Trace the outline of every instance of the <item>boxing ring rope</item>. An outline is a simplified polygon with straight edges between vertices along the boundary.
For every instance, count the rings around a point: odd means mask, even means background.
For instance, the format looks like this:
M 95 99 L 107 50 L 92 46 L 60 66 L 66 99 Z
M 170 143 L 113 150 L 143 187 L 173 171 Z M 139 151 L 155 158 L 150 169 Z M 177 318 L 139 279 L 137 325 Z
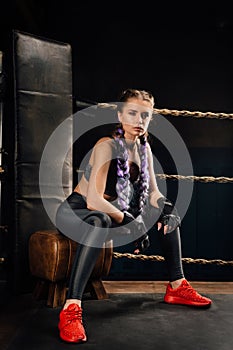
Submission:
M 225 120 L 228 119 L 233 120 L 233 114 L 223 113 L 205 112 L 195 111 L 181 110 L 159 109 L 154 108 L 153 111 L 154 114 L 159 114 L 173 116 L 177 117 L 181 116 L 182 117 L 205 118 Z M 170 175 L 167 174 L 156 174 L 156 177 L 163 179 L 183 180 L 192 181 L 198 181 L 206 183 L 214 182 L 221 183 L 233 183 L 233 178 L 229 177 L 197 176 Z M 151 260 L 160 262 L 165 261 L 164 257 L 157 255 L 150 255 L 125 253 L 113 252 L 113 257 L 117 259 L 123 257 L 131 259 L 137 259 L 145 261 Z M 192 258 L 182 258 L 182 262 L 189 264 L 193 263 L 198 264 L 214 264 L 224 266 L 233 266 L 233 261 L 226 261 L 219 259 L 213 259 L 209 260 L 201 258 L 194 259 Z M 100 103 L 97 106 L 101 108 L 105 108 L 116 109 L 116 104 Z
M 137 259 L 145 261 L 151 260 L 154 261 L 158 261 L 160 262 L 165 261 L 164 257 L 163 257 L 159 255 L 149 255 L 137 254 L 137 255 L 129 253 L 125 253 L 113 252 L 113 256 L 114 258 L 118 258 L 125 257 L 131 259 Z M 192 258 L 182 258 L 182 261 L 185 263 L 189 264 L 193 263 L 200 264 L 214 264 L 224 266 L 228 265 L 233 266 L 233 261 L 225 261 L 220 259 L 216 259 L 208 260 L 201 258 L 194 259 Z
M 227 183 L 228 182 L 233 183 L 233 178 L 227 177 L 222 177 L 204 176 L 192 176 L 176 175 L 160 174 L 156 174 L 156 178 L 157 177 L 161 179 L 171 179 L 197 181 L 208 183 L 211 182 L 223 183 Z
M 233 114 L 231 113 L 225 113 L 205 112 L 195 111 L 166 109 L 160 109 L 154 108 L 153 111 L 154 114 L 159 114 L 172 116 L 179 117 L 179 116 L 184 117 L 204 118 L 219 119 L 233 119 Z M 118 105 L 113 104 L 103 103 L 98 103 L 97 106 L 101 108 L 105 108 L 116 109 Z

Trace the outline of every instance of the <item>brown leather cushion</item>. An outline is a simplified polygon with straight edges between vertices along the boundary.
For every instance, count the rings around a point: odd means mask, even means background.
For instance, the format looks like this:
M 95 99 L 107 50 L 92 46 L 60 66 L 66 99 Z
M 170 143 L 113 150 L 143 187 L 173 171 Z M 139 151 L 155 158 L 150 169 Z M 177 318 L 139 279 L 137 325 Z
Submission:
M 30 236 L 29 243 L 29 264 L 31 273 L 33 276 L 54 282 L 67 278 L 70 272 L 75 253 L 78 243 L 75 242 L 67 238 L 61 234 L 56 230 L 44 230 L 35 232 Z
M 69 276 L 74 259 L 78 243 L 62 235 L 56 230 L 44 230 L 35 232 L 30 236 L 29 243 L 29 261 L 30 271 L 33 276 L 53 282 L 56 282 L 64 280 Z M 111 266 L 113 251 L 112 241 L 107 241 L 100 253 L 93 270 L 90 278 L 97 279 L 108 275 Z

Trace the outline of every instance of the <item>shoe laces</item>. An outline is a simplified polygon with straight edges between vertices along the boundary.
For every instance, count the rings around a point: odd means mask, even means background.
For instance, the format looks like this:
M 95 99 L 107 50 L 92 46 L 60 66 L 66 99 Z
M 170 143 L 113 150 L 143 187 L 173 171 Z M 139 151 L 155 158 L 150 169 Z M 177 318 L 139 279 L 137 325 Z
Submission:
M 67 324 L 68 323 L 72 323 L 76 321 L 78 321 L 82 323 L 82 310 L 80 309 L 72 309 L 70 310 L 64 310 L 64 312 Z
M 179 294 L 184 297 L 188 298 L 192 298 L 194 301 L 194 299 L 197 300 L 202 300 L 203 298 L 199 293 L 195 291 L 195 290 L 191 285 L 187 284 L 188 285 L 184 285 L 180 288 L 179 289 Z

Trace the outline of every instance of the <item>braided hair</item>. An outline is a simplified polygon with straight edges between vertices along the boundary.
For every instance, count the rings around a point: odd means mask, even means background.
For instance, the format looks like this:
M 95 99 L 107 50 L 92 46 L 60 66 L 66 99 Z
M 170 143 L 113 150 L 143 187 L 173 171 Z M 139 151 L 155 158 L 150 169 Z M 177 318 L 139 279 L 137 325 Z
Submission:
M 130 188 L 130 184 L 129 177 L 130 179 L 128 160 L 128 154 L 124 137 L 124 132 L 122 128 L 118 127 L 115 133 L 116 138 L 115 138 L 117 146 L 117 178 L 116 191 L 118 195 L 118 204 L 121 210 L 128 210 L 129 206 Z
M 118 206 L 122 211 L 129 210 L 130 204 L 131 187 L 130 186 L 130 178 L 128 160 L 128 154 L 126 142 L 124 136 L 124 131 L 121 125 L 118 125 L 114 133 L 116 143 L 117 147 L 117 179 L 116 190 L 118 197 Z M 136 200 L 137 211 L 138 214 L 142 213 L 148 196 L 149 190 L 149 175 L 148 168 L 147 145 L 147 133 L 146 133 L 139 137 L 140 143 L 139 150 L 139 154 L 141 162 L 141 167 L 139 177 L 137 184 L 137 188 L 135 196 Z M 154 102 L 153 96 L 149 93 L 143 90 L 127 89 L 129 90 L 124 91 L 120 99 L 121 102 L 126 102 L 130 97 L 134 97 L 149 101 L 153 106 Z
M 124 131 L 120 125 L 115 132 L 115 139 L 117 147 L 117 179 L 116 190 L 118 197 L 118 206 L 122 211 L 129 210 L 130 200 L 131 195 L 130 178 L 129 168 L 128 161 L 128 154 L 126 142 L 124 136 Z M 149 188 L 148 158 L 147 157 L 147 138 L 144 134 L 140 138 L 139 152 L 141 163 L 141 168 L 137 185 L 137 191 L 136 195 L 137 201 L 137 211 L 139 215 L 142 211 L 148 196 Z
M 142 212 L 149 192 L 149 174 L 148 167 L 147 146 L 147 137 L 143 134 L 140 138 L 140 144 L 139 153 L 141 161 L 141 169 L 139 179 L 138 196 L 139 194 L 139 203 L 138 208 L 140 213 Z

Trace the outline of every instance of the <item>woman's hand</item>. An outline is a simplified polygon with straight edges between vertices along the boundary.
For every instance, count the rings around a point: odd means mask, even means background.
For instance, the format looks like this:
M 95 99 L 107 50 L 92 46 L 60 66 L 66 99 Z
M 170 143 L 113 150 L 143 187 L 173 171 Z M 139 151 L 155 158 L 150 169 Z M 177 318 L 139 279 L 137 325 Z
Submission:
M 180 217 L 176 208 L 167 198 L 163 197 L 160 197 L 157 202 L 160 210 L 161 210 L 161 213 L 157 223 L 157 227 L 159 231 L 163 226 L 164 228 L 164 234 L 171 232 L 181 225 L 181 221 Z
M 135 246 L 134 254 L 138 254 L 142 252 L 143 252 L 150 246 L 150 242 L 149 237 L 147 233 L 147 229 L 144 223 L 142 216 L 140 215 L 135 218 L 132 214 L 126 211 L 124 211 L 124 217 L 120 225 L 122 226 L 125 225 L 130 224 L 129 226 L 130 234 L 132 234 L 132 238 L 134 236 L 138 237 L 133 242 Z
M 120 226 L 122 226 L 130 223 L 135 220 L 134 216 L 130 213 L 126 211 L 124 211 L 123 214 L 124 214 L 122 222 L 121 221 Z
M 134 250 L 134 254 L 138 254 L 145 251 L 150 245 L 150 242 L 149 237 L 147 233 L 144 234 L 136 240 L 134 242 L 136 249 Z

